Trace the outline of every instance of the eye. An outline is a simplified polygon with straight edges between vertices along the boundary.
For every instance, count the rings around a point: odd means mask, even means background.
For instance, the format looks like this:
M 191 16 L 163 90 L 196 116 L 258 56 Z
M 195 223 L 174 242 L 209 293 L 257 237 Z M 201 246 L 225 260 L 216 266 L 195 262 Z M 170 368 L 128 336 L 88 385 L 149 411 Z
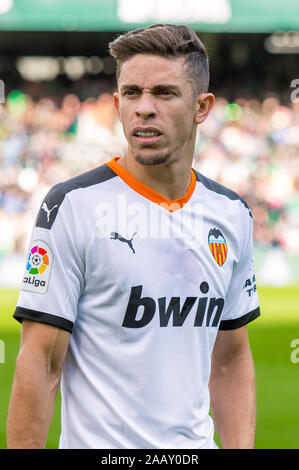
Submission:
M 124 97 L 125 96 L 129 96 L 127 97 L 133 96 L 137 94 L 137 91 L 135 90 L 127 90 L 123 92 Z
M 170 97 L 174 96 L 174 92 L 172 90 L 168 89 L 161 89 L 157 90 L 157 95 L 165 98 L 172 98 Z

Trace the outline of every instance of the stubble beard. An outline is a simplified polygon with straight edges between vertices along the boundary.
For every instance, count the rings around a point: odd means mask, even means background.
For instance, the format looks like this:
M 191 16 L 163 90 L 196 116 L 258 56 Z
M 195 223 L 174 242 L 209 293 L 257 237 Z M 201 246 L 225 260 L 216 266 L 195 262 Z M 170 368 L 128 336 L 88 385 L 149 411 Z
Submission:
M 151 157 L 145 157 L 139 154 L 135 154 L 134 157 L 137 162 L 145 166 L 155 166 L 164 164 L 170 159 L 171 155 L 169 152 L 168 153 L 162 154 L 158 154 Z

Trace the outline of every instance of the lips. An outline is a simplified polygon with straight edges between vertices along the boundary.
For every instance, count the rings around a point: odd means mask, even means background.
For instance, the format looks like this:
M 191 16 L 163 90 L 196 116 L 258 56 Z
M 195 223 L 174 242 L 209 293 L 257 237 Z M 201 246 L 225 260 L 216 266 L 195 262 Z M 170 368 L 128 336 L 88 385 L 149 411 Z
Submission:
M 157 141 L 162 136 L 162 132 L 157 128 L 151 127 L 142 128 L 144 127 L 138 127 L 134 129 L 133 128 L 132 134 L 135 139 L 141 143 L 153 143 Z

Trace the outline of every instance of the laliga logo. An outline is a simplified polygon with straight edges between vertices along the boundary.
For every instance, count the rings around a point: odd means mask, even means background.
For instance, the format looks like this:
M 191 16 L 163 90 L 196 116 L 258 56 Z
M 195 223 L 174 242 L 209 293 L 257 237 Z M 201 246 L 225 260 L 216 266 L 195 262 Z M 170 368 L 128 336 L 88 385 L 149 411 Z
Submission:
M 43 240 L 34 240 L 30 246 L 25 268 L 25 274 L 23 280 L 22 288 L 23 290 L 40 294 L 45 294 L 48 290 L 53 261 L 53 254 L 50 246 Z
M 35 245 L 30 251 L 27 263 L 26 269 L 30 274 L 34 275 L 43 274 L 47 268 L 49 264 L 49 258 L 47 252 L 44 248 Z M 32 284 L 37 287 L 40 285 L 45 287 L 45 281 L 41 281 L 37 279 L 28 277 L 30 278 L 25 277 L 24 282 L 27 283 Z
M 46 269 L 49 264 L 49 259 L 46 250 L 36 245 L 31 250 L 28 259 L 27 266 L 26 268 L 30 275 L 31 274 L 42 274 Z

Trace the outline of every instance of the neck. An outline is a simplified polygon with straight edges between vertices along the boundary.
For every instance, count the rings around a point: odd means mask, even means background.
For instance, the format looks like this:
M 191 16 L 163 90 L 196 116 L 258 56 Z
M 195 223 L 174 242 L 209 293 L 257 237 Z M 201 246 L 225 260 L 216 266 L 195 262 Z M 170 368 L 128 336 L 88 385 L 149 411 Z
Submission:
M 185 158 L 171 158 L 166 163 L 158 165 L 145 165 L 136 161 L 136 160 L 133 154 L 129 149 L 126 155 L 118 160 L 118 163 L 122 166 L 133 176 L 142 183 L 154 190 L 166 198 L 171 201 L 183 197 L 186 193 L 191 181 L 191 169 L 193 157 Z

